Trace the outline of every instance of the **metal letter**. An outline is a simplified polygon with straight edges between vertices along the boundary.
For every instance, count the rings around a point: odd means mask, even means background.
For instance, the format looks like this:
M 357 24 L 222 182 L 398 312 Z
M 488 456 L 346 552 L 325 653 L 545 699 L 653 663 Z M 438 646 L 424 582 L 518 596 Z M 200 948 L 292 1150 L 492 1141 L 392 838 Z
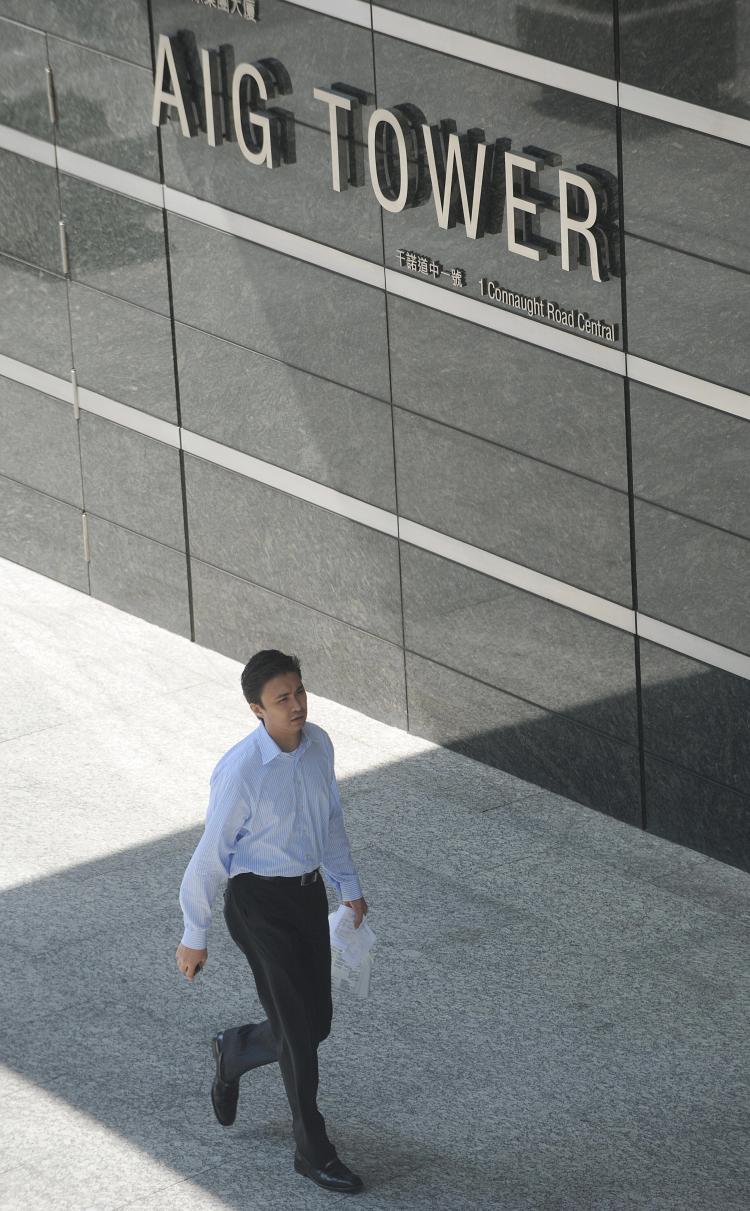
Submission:
M 169 36 L 160 34 L 158 47 L 151 121 L 154 126 L 161 126 L 166 119 L 166 107 L 175 107 L 178 113 L 182 134 L 187 137 L 197 134 L 197 127 L 192 115 L 188 117 L 188 112 L 184 101 L 173 48 Z M 166 92 L 164 77 L 166 68 L 168 68 L 170 80 L 175 92 Z
M 241 152 L 250 163 L 261 165 L 266 164 L 269 168 L 274 166 L 273 142 L 270 118 L 251 109 L 250 104 L 253 83 L 257 89 L 259 97 L 264 101 L 268 99 L 268 93 L 263 73 L 255 64 L 240 63 L 235 69 L 232 81 L 232 104 L 235 132 Z M 262 133 L 257 140 L 245 124 L 251 127 L 258 127 Z
M 571 269 L 570 246 L 570 234 L 576 238 L 582 235 L 589 248 L 592 276 L 596 282 L 601 282 L 598 246 L 592 230 L 597 221 L 598 213 L 597 197 L 594 188 L 587 178 L 581 175 L 559 170 L 560 202 L 560 221 L 562 268 L 567 271 Z M 569 185 L 579 189 L 587 199 L 588 212 L 584 219 L 571 217 L 568 208 L 568 189 Z
M 328 105 L 331 149 L 332 187 L 334 191 L 340 192 L 348 187 L 348 166 L 342 168 L 342 155 L 345 162 L 347 158 L 346 136 L 341 133 L 339 127 L 339 110 L 350 114 L 355 103 L 352 98 L 330 90 L 315 87 L 313 91 L 314 97 Z
M 208 144 L 213 147 L 222 142 L 222 123 L 220 86 L 218 81 L 219 73 L 219 62 L 217 52 L 201 48 L 200 55 L 203 89 L 203 101 L 204 121 Z
M 518 168 L 530 172 L 537 172 L 542 165 L 540 160 L 506 151 L 505 156 L 506 202 L 507 218 L 506 222 L 508 250 L 538 262 L 545 254 L 542 249 L 530 246 L 517 238 L 516 213 L 520 212 L 534 216 L 538 215 L 539 205 L 538 201 L 515 194 L 515 184 L 514 169 Z
M 447 229 L 455 225 L 455 214 L 452 202 L 454 170 L 457 174 L 464 223 L 467 236 L 473 240 L 484 234 L 483 213 L 485 168 L 488 144 L 478 140 L 474 145 L 474 176 L 472 198 L 469 202 L 463 155 L 465 150 L 469 151 L 467 139 L 461 139 L 455 131 L 448 132 L 444 177 L 441 190 L 438 166 L 438 155 L 442 159 L 441 135 L 438 129 L 423 124 L 423 131 L 438 223 L 442 228 Z
M 373 113 L 370 119 L 368 130 L 368 159 L 372 186 L 379 204 L 390 213 L 399 213 L 406 206 L 409 187 L 409 179 L 406 140 L 399 117 L 389 110 L 377 108 Z M 385 162 L 385 144 L 379 133 L 380 124 L 388 126 L 393 133 L 398 151 L 399 173 L 399 184 L 398 193 L 390 182 L 383 186 L 380 177 L 380 170 L 388 167 Z

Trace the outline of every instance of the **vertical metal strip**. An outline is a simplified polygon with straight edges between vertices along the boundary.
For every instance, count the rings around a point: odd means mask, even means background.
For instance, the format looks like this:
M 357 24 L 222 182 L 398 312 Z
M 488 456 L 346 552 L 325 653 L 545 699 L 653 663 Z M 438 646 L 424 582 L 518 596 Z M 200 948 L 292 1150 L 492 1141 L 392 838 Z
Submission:
M 77 375 L 75 369 L 71 369 L 72 396 L 74 417 L 78 421 L 80 414 L 79 397 L 78 390 Z
M 70 272 L 67 239 L 64 220 L 60 219 L 58 224 L 59 232 L 60 245 L 63 273 L 65 277 L 70 277 Z
M 84 553 L 84 558 L 87 563 L 90 563 L 90 550 L 87 514 L 84 510 L 82 513 L 82 529 Z
M 48 65 L 45 70 L 46 72 L 46 86 L 49 117 L 52 126 L 57 126 L 57 109 L 53 75 L 51 67 Z

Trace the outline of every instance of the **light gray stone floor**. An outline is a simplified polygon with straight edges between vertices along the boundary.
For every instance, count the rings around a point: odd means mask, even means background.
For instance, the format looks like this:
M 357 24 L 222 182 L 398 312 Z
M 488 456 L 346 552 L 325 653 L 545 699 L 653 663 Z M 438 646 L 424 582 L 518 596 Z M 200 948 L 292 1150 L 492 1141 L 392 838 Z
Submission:
M 750 877 L 317 697 L 309 713 L 333 736 L 347 822 L 378 936 L 370 1001 L 336 1000 L 333 1034 L 321 1049 L 321 1106 L 341 1155 L 368 1185 L 357 1205 L 377 1211 L 396 1209 L 746 1211 L 750 1203 L 750 980 L 749 975 Z M 261 1017 L 249 970 L 225 931 L 218 900 L 206 971 L 190 986 L 173 965 L 182 925 L 176 896 L 184 867 L 200 834 L 211 766 L 252 724 L 239 687 L 239 664 L 8 562 L 0 561 L 2 680 L 0 727 L 1 846 L 0 1207 L 17 1211 L 112 1209 L 139 1211 L 320 1208 L 340 1200 L 293 1173 L 289 1114 L 278 1070 L 269 1067 L 243 1079 L 237 1123 L 227 1131 L 217 1125 L 208 1100 L 212 1069 L 208 1041 L 217 1028 Z

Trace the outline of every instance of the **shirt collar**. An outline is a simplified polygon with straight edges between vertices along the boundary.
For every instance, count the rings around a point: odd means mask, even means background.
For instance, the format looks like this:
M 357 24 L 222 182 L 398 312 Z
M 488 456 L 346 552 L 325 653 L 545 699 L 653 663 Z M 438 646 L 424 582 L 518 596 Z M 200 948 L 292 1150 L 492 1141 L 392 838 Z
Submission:
M 262 719 L 256 729 L 258 736 L 258 744 L 261 754 L 263 765 L 267 764 L 280 754 L 286 756 L 299 756 L 309 744 L 309 738 L 303 725 L 300 742 L 297 748 L 288 753 L 281 749 L 267 731 Z

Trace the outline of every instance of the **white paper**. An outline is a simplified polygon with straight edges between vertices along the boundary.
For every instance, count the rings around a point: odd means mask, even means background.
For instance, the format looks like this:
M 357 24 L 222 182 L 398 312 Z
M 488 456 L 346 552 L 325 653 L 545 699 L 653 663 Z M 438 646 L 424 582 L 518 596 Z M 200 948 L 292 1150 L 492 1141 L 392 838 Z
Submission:
M 360 999 L 366 998 L 369 994 L 372 963 L 372 954 L 368 952 L 357 967 L 352 967 L 344 961 L 343 952 L 337 948 L 332 948 L 331 952 L 332 960 L 331 974 L 332 978 L 332 986 L 336 989 L 342 989 Z
M 359 928 L 354 927 L 355 913 L 353 909 L 343 904 L 329 916 L 329 926 L 331 946 L 342 952 L 343 962 L 356 969 L 369 952 L 376 940 L 376 936 L 363 918 Z
M 358 929 L 354 927 L 355 914 L 353 909 L 343 904 L 329 916 L 332 965 L 331 969 L 332 987 L 341 989 L 361 999 L 369 995 L 372 960 L 371 950 L 377 937 L 363 919 Z

